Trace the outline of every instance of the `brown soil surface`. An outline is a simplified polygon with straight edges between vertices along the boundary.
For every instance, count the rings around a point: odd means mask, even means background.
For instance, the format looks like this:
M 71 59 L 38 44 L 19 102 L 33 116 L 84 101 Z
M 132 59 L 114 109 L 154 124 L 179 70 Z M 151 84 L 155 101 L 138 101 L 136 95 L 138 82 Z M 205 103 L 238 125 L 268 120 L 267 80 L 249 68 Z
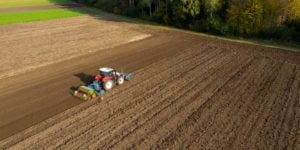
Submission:
M 53 148 L 61 149 L 106 149 L 110 148 L 121 149 L 129 148 L 134 149 L 245 149 L 300 149 L 300 54 L 253 45 L 237 43 L 172 31 L 162 30 L 153 32 L 153 37 L 140 41 L 105 50 L 81 57 L 58 63 L 16 76 L 0 80 L 0 139 L 0 148 L 29 149 Z M 109 66 L 127 71 L 134 72 L 135 76 L 131 81 L 105 94 L 104 100 L 83 102 L 72 97 L 69 89 L 82 81 L 89 81 L 100 66 Z
M 39 67 L 47 65 L 87 54 L 131 42 L 152 36 L 139 30 L 139 26 L 122 22 L 116 22 L 101 20 L 94 17 L 86 16 L 79 16 L 81 17 L 76 17 L 61 19 L 38 22 L 16 24 L 12 25 L 0 26 L 0 50 L 1 48 L 0 56 L 1 64 L 0 73 L 0 78 L 11 76 Z

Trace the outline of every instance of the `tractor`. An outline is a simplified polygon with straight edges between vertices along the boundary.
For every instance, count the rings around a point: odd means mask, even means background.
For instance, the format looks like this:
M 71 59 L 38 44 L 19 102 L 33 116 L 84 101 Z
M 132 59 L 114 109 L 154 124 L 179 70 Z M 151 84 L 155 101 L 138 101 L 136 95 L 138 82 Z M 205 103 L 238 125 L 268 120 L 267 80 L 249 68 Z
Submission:
M 74 96 L 75 96 L 81 99 L 87 100 L 94 99 L 102 95 L 107 91 L 111 90 L 115 85 L 121 85 L 126 81 L 130 80 L 131 79 L 133 74 L 131 73 L 127 73 L 119 72 L 113 69 L 108 67 L 104 67 L 99 69 L 99 75 L 98 73 L 95 77 L 95 80 L 91 84 L 84 86 L 86 85 L 82 85 L 78 86 L 74 92 Z
M 101 83 L 102 83 L 102 87 L 107 91 L 111 90 L 112 89 L 114 85 L 121 85 L 123 84 L 125 80 L 129 80 L 130 79 L 132 74 L 130 73 L 122 73 L 115 70 L 111 68 L 105 67 L 106 68 L 101 68 L 99 69 L 99 73 L 100 74 L 96 75 L 95 80 Z

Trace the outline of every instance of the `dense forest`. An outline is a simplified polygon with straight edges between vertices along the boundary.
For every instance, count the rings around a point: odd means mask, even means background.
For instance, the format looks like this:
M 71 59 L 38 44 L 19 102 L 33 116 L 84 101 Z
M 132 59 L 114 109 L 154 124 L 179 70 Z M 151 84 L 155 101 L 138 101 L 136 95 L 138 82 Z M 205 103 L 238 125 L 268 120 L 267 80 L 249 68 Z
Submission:
M 146 19 L 168 25 L 191 30 L 228 36 L 229 35 L 260 38 L 279 41 L 300 43 L 300 0 L 77 0 L 77 1 L 117 14 Z

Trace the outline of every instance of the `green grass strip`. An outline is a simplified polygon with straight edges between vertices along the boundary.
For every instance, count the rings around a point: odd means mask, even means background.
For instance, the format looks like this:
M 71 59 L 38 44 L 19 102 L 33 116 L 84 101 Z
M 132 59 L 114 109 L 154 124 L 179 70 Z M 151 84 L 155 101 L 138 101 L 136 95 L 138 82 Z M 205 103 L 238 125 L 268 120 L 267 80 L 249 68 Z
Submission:
M 31 11 L 22 12 L 4 13 L 0 13 L 0 25 L 10 24 L 28 22 L 37 21 L 41 21 L 53 19 L 61 18 L 78 16 L 83 15 L 79 12 L 71 11 L 72 10 L 60 9 L 48 9 L 50 10 Z
M 52 4 L 58 4 L 71 2 L 71 0 L 0 0 L 0 8 L 14 7 L 18 7 L 33 6 L 49 5 Z

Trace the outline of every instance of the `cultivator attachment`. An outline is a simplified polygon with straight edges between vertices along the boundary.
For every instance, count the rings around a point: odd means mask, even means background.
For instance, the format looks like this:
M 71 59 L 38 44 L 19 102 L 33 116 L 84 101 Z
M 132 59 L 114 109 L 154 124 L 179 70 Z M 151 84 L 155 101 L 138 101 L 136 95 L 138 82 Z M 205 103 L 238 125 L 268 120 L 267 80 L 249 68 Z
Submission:
M 88 86 L 79 86 L 79 88 L 78 89 L 74 91 L 74 96 L 83 100 L 90 100 L 95 99 L 105 93 L 105 91 L 101 89 L 98 91 L 97 91 L 89 86 L 92 86 L 90 85 Z M 93 84 L 95 84 L 94 82 Z
M 123 73 L 124 78 L 127 82 L 128 81 L 132 78 L 133 74 L 131 73 Z

